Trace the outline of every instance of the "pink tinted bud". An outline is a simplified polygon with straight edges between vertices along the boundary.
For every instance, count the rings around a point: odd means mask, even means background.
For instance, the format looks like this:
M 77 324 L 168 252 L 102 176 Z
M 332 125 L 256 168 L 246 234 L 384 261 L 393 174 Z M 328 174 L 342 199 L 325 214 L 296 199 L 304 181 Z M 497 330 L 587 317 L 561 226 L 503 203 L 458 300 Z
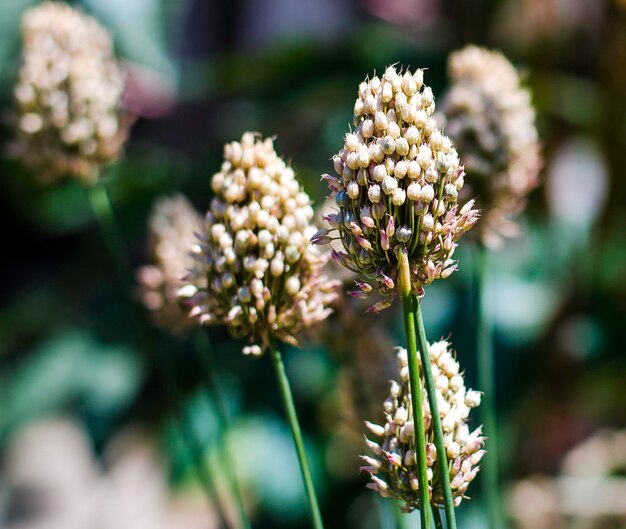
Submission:
M 323 229 L 318 230 L 314 236 L 310 239 L 311 244 L 316 244 L 314 245 L 322 244 L 326 244 L 332 240 L 328 236 L 330 230 L 322 228 Z
M 402 460 L 400 456 L 398 454 L 394 453 L 385 453 L 385 455 L 390 464 L 391 464 L 396 467 L 401 467 L 402 465 Z
M 380 230 L 381 246 L 383 250 L 388 251 L 390 247 L 389 240 L 388 236 L 384 230 Z

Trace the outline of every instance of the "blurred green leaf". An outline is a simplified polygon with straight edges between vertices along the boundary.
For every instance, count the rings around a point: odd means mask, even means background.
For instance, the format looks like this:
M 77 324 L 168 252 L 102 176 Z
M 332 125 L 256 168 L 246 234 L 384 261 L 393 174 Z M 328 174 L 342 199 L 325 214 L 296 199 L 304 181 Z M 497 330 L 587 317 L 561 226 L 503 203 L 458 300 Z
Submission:
M 31 205 L 30 212 L 34 221 L 43 229 L 51 234 L 60 234 L 81 229 L 93 222 L 94 218 L 84 188 L 75 182 L 69 182 L 59 186 L 42 189 L 31 198 Z
M 166 30 L 162 2 L 158 0 L 135 0 L 131 2 L 124 0 L 81 0 L 85 7 L 109 27 L 120 50 L 122 56 L 145 66 L 152 68 L 170 76 L 174 76 L 174 68 L 167 51 Z
M 255 493 L 265 509 L 276 517 L 291 519 L 304 516 L 309 511 L 292 437 L 286 424 L 272 416 L 263 414 L 241 420 L 232 431 L 232 436 L 229 440 L 235 455 L 237 472 Z M 307 450 L 314 479 L 319 472 L 321 462 L 316 456 L 316 452 L 309 446 Z
M 0 401 L 0 432 L 5 432 L 23 422 L 45 414 L 55 412 L 77 403 L 85 412 L 100 415 L 120 413 L 129 403 L 139 387 L 142 372 L 135 355 L 127 346 L 102 344 L 83 331 L 71 329 L 60 333 L 37 347 L 21 364 L 0 379 L 0 384 L 6 397 Z

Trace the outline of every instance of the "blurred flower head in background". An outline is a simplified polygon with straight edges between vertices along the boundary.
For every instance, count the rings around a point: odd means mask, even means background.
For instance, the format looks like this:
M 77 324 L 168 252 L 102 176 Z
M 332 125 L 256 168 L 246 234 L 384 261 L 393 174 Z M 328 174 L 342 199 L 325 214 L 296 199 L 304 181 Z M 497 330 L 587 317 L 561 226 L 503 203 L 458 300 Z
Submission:
M 523 209 L 527 193 L 538 185 L 538 173 L 541 166 L 540 150 L 537 131 L 534 124 L 535 116 L 528 91 L 520 87 L 520 79 L 514 67 L 501 53 L 474 46 L 468 46 L 451 54 L 448 63 L 448 70 L 452 83 L 442 105 L 441 117 L 445 124 L 445 129 L 457 148 L 466 172 L 467 192 L 472 196 L 477 196 L 477 202 L 482 214 L 482 219 L 477 229 L 483 241 L 491 245 L 499 243 L 501 237 L 516 234 L 517 227 L 510 218 Z
M 422 26 L 430 24 L 439 16 L 440 4 L 440 0 L 397 0 L 393 2 L 388 2 L 384 0 L 364 0 L 363 3 L 365 8 L 373 14 L 391 23 L 405 26 L 408 25 L 417 25 Z
M 416 443 L 412 411 L 407 350 L 400 348 L 397 357 L 400 382 L 390 381 L 390 393 L 383 406 L 385 414 L 385 426 L 367 423 L 369 430 L 378 438 L 376 443 L 367 439 L 368 446 L 373 452 L 375 457 L 361 456 L 366 464 L 361 470 L 370 473 L 371 481 L 367 486 L 383 495 L 393 497 L 404 502 L 407 512 L 420 507 L 418 489 L 418 468 L 415 449 Z M 480 392 L 466 389 L 459 365 L 445 340 L 430 345 L 429 350 L 444 435 L 444 441 L 449 461 L 451 487 L 455 505 L 459 505 L 466 494 L 469 484 L 479 471 L 479 463 L 485 453 L 482 448 L 484 439 L 481 426 L 470 433 L 467 422 L 470 410 L 480 404 Z M 422 380 L 422 402 L 426 440 L 426 453 L 431 501 L 442 508 L 444 502 L 440 479 L 437 475 L 440 471 L 437 461 L 437 453 L 434 443 L 434 434 L 428 397 Z
M 578 527 L 591 529 L 611 527 L 623 527 L 626 522 L 626 476 L 626 430 L 601 430 L 566 453 L 563 460 L 560 474 L 555 477 L 535 475 L 516 482 L 511 486 L 508 495 L 508 502 L 511 515 L 520 529 L 550 529 L 556 527 L 567 527 L 569 522 Z
M 398 261 L 398 252 L 401 248 L 409 254 L 412 286 L 416 291 L 438 278 L 448 277 L 457 267 L 451 258 L 458 240 L 478 220 L 478 212 L 472 209 L 471 201 L 461 208 L 458 203 L 458 195 L 464 184 L 464 172 L 451 141 L 438 130 L 433 116 L 435 105 L 432 89 L 423 83 L 423 70 L 398 72 L 394 66 L 389 66 L 381 78 L 377 76 L 360 84 L 354 110 L 354 132 L 346 133 L 344 146 L 333 159 L 336 176 L 324 175 L 335 200 L 338 212 L 324 216 L 332 230 L 321 230 L 312 241 L 319 243 L 329 243 L 331 231 L 337 230 L 346 253 L 332 251 L 335 260 L 359 275 L 361 281 L 352 295 L 365 298 L 375 289 L 386 299 L 372 307 L 371 311 L 379 311 L 389 306 L 396 292 Z
M 203 225 L 201 216 L 183 195 L 174 195 L 157 201 L 148 221 L 152 264 L 143 266 L 137 270 L 137 279 L 141 288 L 141 298 L 146 308 L 150 310 L 155 324 L 175 334 L 180 334 L 194 324 L 177 298 L 177 291 L 182 285 L 182 280 L 194 265 L 191 253 L 196 240 L 196 233 L 200 233 Z
M 117 160 L 121 155 L 130 120 L 121 108 L 124 89 L 124 74 L 114 55 L 113 44 L 110 35 L 95 19 L 64 3 L 45 2 L 26 11 L 22 20 L 22 64 L 14 91 L 16 130 L 16 138 L 11 150 L 46 184 L 66 177 L 75 178 L 86 184 L 94 184 L 104 166 Z
M 314 214 L 309 196 L 303 191 L 293 171 L 274 150 L 273 141 L 248 132 L 243 135 L 241 141 L 225 144 L 222 169 L 212 177 L 211 186 L 215 196 L 207 213 L 204 229 L 195 248 L 195 258 L 198 264 L 187 278 L 188 283 L 179 290 L 180 297 L 190 306 L 190 314 L 202 323 L 226 324 L 235 337 L 248 337 L 250 344 L 243 349 L 244 354 L 260 355 L 274 338 L 293 344 L 297 343 L 296 336 L 307 327 L 326 318 L 331 310 L 329 306 L 336 296 L 337 281 L 328 278 L 323 271 L 328 258 L 308 243 L 316 228 L 311 224 Z
M 98 527 L 105 529 L 211 529 L 219 527 L 215 512 L 208 509 L 203 497 L 189 493 L 175 496 L 170 493 L 164 463 L 153 440 L 147 433 L 137 428 L 129 427 L 115 437 L 106 448 L 104 458 L 96 458 L 86 433 L 77 422 L 67 419 L 50 418 L 36 421 L 16 431 L 8 443 L 3 471 L 3 481 L 0 485 L 0 518 L 7 529 L 91 529 Z
M 597 36 L 597 31 L 612 0 L 590 2 L 586 0 L 510 0 L 503 4 L 498 14 L 498 22 L 493 29 L 498 39 L 520 46 L 527 46 L 553 44 L 566 39 L 580 39 L 581 36 L 587 38 Z M 623 4 L 623 0 L 614 0 L 617 5 Z
M 546 199 L 552 215 L 561 222 L 568 224 L 578 231 L 587 232 L 599 218 L 606 203 L 609 194 L 608 183 L 608 170 L 605 157 L 596 142 L 585 136 L 579 136 L 570 138 L 557 147 L 553 155 L 551 162 L 547 168 L 546 185 Z

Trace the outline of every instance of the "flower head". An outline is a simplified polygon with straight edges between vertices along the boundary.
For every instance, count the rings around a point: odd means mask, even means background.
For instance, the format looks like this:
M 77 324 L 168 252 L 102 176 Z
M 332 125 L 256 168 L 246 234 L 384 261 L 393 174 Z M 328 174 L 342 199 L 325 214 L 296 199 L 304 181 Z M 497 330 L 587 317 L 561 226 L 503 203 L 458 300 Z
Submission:
M 407 511 L 419 508 L 417 451 L 414 425 L 412 419 L 411 393 L 406 349 L 399 348 L 397 356 L 400 380 L 390 382 L 390 396 L 384 401 L 385 426 L 369 423 L 365 424 L 377 440 L 365 439 L 374 456 L 361 456 L 366 463 L 361 470 L 370 473 L 372 480 L 368 486 L 386 496 L 391 496 L 404 502 Z M 437 400 L 441 417 L 449 468 L 449 474 L 454 502 L 458 506 L 464 498 L 470 482 L 474 479 L 479 469 L 479 463 L 485 453 L 483 449 L 484 438 L 480 427 L 470 432 L 467 423 L 470 409 L 480 404 L 480 393 L 466 389 L 459 365 L 450 350 L 450 345 L 445 340 L 429 345 L 429 352 L 437 393 Z M 444 499 L 438 474 L 441 470 L 436 463 L 438 455 L 434 443 L 434 433 L 426 389 L 422 389 L 422 402 L 426 439 L 426 459 L 431 501 L 435 505 L 442 507 Z
M 344 266 L 359 274 L 362 280 L 360 290 L 366 294 L 375 289 L 387 299 L 373 307 L 374 311 L 387 307 L 396 291 L 398 261 L 398 251 L 402 249 L 408 253 L 413 288 L 418 291 L 436 279 L 449 276 L 456 268 L 452 256 L 457 241 L 477 220 L 478 214 L 472 207 L 472 200 L 461 207 L 457 200 L 464 181 L 464 173 L 451 141 L 438 130 L 433 115 L 435 107 L 432 90 L 423 84 L 423 70 L 401 72 L 391 65 L 381 78 L 374 77 L 361 83 L 354 109 L 355 130 L 346 134 L 344 146 L 333 159 L 336 176 L 324 175 L 335 199 L 338 212 L 325 216 L 332 230 L 337 230 L 345 252 L 332 251 L 333 257 Z M 314 238 L 313 242 L 326 243 L 329 239 L 327 230 Z
M 526 195 L 538 184 L 538 173 L 541 167 L 540 147 L 535 123 L 535 114 L 531 104 L 529 92 L 520 86 L 520 78 L 512 64 L 500 53 L 473 46 L 468 46 L 450 55 L 448 67 L 452 85 L 442 105 L 442 113 L 446 123 L 446 132 L 454 142 L 460 154 L 467 174 L 466 179 L 470 192 L 478 197 L 478 203 L 484 216 L 478 231 L 484 241 L 491 244 L 496 243 L 504 236 L 516 233 L 516 226 L 509 218 L 524 208 Z
M 211 184 L 214 195 L 196 251 L 197 266 L 192 270 L 179 294 L 191 308 L 191 315 L 198 318 L 201 323 L 218 323 L 227 325 L 234 336 L 248 337 L 251 344 L 243 349 L 245 354 L 261 354 L 273 337 L 289 343 L 296 343 L 296 336 L 306 327 L 326 318 L 330 312 L 329 304 L 334 300 L 337 281 L 328 279 L 322 272 L 327 259 L 308 243 L 316 229 L 311 223 L 314 214 L 309 197 L 301 188 L 292 169 L 275 153 L 272 138 L 263 139 L 252 133 L 245 133 L 240 142 L 228 143 L 224 149 L 224 161 L 220 171 L 213 176 Z
M 143 266 L 137 272 L 137 278 L 141 288 L 141 298 L 145 306 L 150 310 L 156 324 L 176 334 L 180 333 L 188 329 L 192 323 L 177 296 L 177 291 L 182 285 L 182 279 L 196 264 L 190 253 L 196 241 L 196 234 L 202 230 L 203 218 L 183 195 L 176 195 L 159 200 L 155 205 L 149 220 L 150 241 L 152 264 Z
M 114 55 L 111 36 L 95 19 L 64 3 L 45 2 L 26 11 L 22 21 L 22 64 L 14 93 L 16 112 L 16 139 L 12 148 L 22 161 L 47 182 L 70 176 L 92 185 L 97 178 L 102 166 L 119 158 L 127 135 L 128 119 L 122 112 L 121 101 L 124 89 L 124 75 Z

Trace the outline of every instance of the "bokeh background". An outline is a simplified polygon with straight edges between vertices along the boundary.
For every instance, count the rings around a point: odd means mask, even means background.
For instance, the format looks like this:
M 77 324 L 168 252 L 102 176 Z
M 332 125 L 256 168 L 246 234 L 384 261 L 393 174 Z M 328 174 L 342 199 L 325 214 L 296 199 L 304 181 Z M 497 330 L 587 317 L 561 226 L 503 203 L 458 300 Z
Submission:
M 490 287 L 497 357 L 497 403 L 501 434 L 502 491 L 511 526 L 527 528 L 626 528 L 626 297 L 626 1 L 614 0 L 86 0 L 76 3 L 109 27 L 129 71 L 128 105 L 138 117 L 124 159 L 111 170 L 107 182 L 130 260 L 138 267 L 148 259 L 146 220 L 156 198 L 181 191 L 201 210 L 210 201 L 210 176 L 219 168 L 222 145 L 249 129 L 276 136 L 277 149 L 290 160 L 319 207 L 327 193 L 319 175 L 332 169 L 329 158 L 339 149 L 351 115 L 358 84 L 367 74 L 393 63 L 427 68 L 426 81 L 438 96 L 445 92 L 447 54 L 469 42 L 499 48 L 521 69 L 533 94 L 545 160 L 541 186 L 531 194 L 521 236 L 494 253 Z M 188 529 L 218 527 L 213 507 L 205 501 L 195 466 L 199 456 L 216 479 L 224 501 L 229 504 L 215 447 L 217 428 L 215 411 L 202 390 L 203 371 L 190 340 L 171 338 L 155 328 L 139 303 L 130 303 L 81 187 L 73 183 L 41 189 L 14 159 L 1 157 L 0 223 L 4 240 L 0 271 L 0 527 L 27 529 Z M 378 415 L 393 371 L 393 346 L 403 342 L 402 323 L 394 309 L 379 317 L 364 315 L 362 306 L 347 305 L 302 348 L 286 350 L 286 358 L 328 529 L 394 527 L 392 507 L 365 489 L 356 455 L 362 452 L 362 420 Z M 255 528 L 294 528 L 308 525 L 303 488 L 269 359 L 243 358 L 239 344 L 218 327 L 208 332 L 234 425 L 230 440 Z M 472 247 L 463 242 L 459 250 L 460 272 L 429 288 L 424 308 L 429 338 L 451 336 L 470 387 L 476 384 Z M 3 145 L 11 138 L 7 116 L 19 55 L 19 19 L 32 0 L 0 1 L 0 108 Z M 467 529 L 486 526 L 478 482 L 459 512 L 459 525 Z

